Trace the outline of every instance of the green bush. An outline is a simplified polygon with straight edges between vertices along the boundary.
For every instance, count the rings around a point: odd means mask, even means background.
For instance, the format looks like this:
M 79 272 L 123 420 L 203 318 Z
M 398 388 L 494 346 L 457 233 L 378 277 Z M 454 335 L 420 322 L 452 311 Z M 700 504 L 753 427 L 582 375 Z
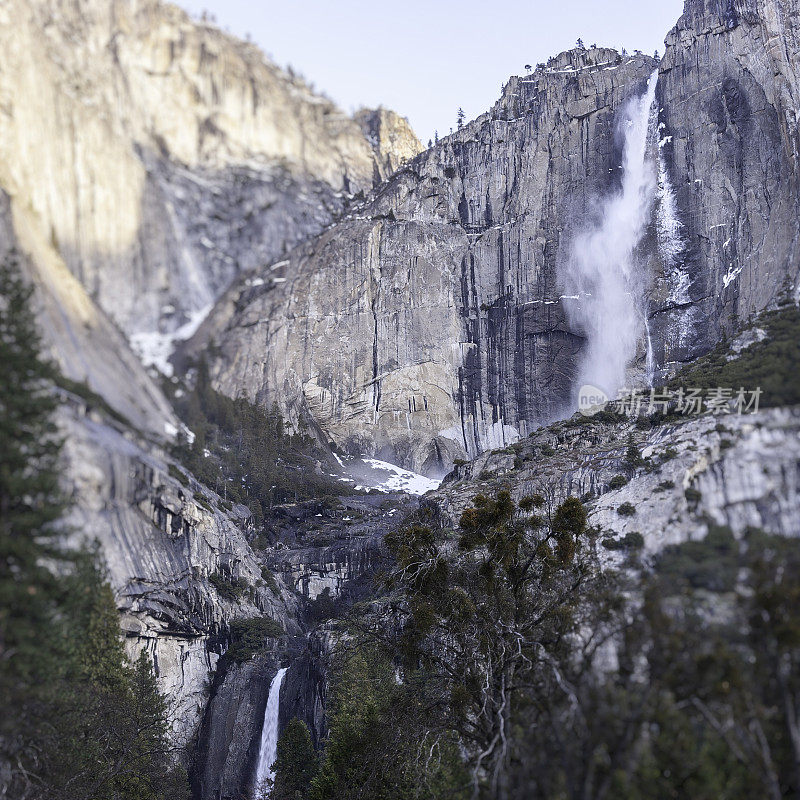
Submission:
M 694 487 L 688 487 L 684 493 L 688 504 L 691 509 L 696 508 L 702 498 L 702 493 Z
M 185 487 L 189 487 L 189 480 L 183 472 L 175 464 L 169 463 L 168 468 L 169 476 L 178 481 Z
M 660 482 L 656 488 L 655 492 L 661 492 L 673 489 L 675 485 L 674 481 L 668 479 Z
M 244 578 L 232 578 L 225 576 L 217 572 L 209 574 L 209 581 L 221 596 L 227 599 L 236 601 L 240 600 L 250 585 Z
M 202 495 L 196 493 L 192 496 L 195 503 L 204 509 L 209 512 L 213 512 L 213 508 L 210 504 Z
M 284 633 L 282 626 L 274 619 L 265 617 L 233 620 L 230 629 L 230 645 L 226 654 L 232 661 L 241 662 L 248 660 L 264 648 L 270 639 L 280 638 Z
M 267 586 L 274 595 L 280 596 L 280 588 L 273 572 L 267 566 L 262 566 L 261 573 L 262 578 Z
M 729 527 L 712 525 L 704 539 L 699 541 L 691 541 L 666 547 L 656 560 L 655 567 L 657 573 L 668 581 L 670 586 L 700 588 L 715 592 L 729 592 L 735 588 L 738 572 L 738 545 Z
M 616 475 L 609 481 L 609 489 L 615 490 L 624 487 L 628 482 L 628 478 L 623 475 Z
M 639 531 L 633 531 L 628 533 L 619 540 L 609 537 L 605 538 L 601 541 L 601 545 L 608 550 L 637 550 L 644 547 L 644 537 Z
M 636 508 L 629 502 L 625 502 L 618 507 L 617 511 L 619 515 L 628 517 L 636 514 Z
M 759 387 L 764 391 L 760 399 L 760 407 L 770 407 L 800 404 L 800 371 L 796 368 L 800 360 L 800 309 L 793 305 L 762 315 L 755 323 L 767 332 L 767 338 L 746 348 L 729 360 L 731 354 L 727 343 L 722 343 L 710 353 L 698 359 L 679 373 L 667 387 L 673 390 L 693 388 L 708 389 L 719 387 L 731 388 L 735 393 L 741 386 L 750 392 Z

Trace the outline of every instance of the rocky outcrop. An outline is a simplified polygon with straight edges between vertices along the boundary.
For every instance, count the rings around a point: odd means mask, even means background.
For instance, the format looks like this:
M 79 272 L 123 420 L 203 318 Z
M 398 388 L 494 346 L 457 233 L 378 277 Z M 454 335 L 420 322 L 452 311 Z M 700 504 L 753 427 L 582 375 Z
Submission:
M 127 334 L 168 334 L 201 314 L 239 271 L 279 260 L 284 251 L 328 224 L 342 210 L 345 194 L 368 189 L 390 155 L 383 136 L 375 153 L 358 124 L 300 78 L 272 64 L 257 47 L 229 36 L 210 23 L 193 20 L 175 6 L 152 0 L 92 0 L 78 4 L 53 0 L 11 0 L 0 9 L 0 39 L 5 57 L 0 83 L 0 186 L 29 210 L 32 220 L 95 300 Z
M 327 590 L 331 598 L 338 598 L 345 590 L 350 598 L 361 591 L 374 589 L 370 582 L 386 556 L 381 543 L 386 533 L 397 528 L 405 517 L 418 507 L 418 498 L 400 493 L 392 494 L 375 493 L 365 496 L 343 496 L 334 502 L 312 501 L 281 506 L 271 510 L 265 529 L 276 544 L 268 556 L 267 563 L 274 572 L 281 575 L 286 584 L 307 599 L 313 600 Z
M 392 175 L 397 169 L 412 159 L 424 149 L 416 136 L 407 119 L 389 109 L 380 107 L 376 109 L 360 109 L 354 116 L 377 156 L 380 178 L 385 179 Z
M 631 95 L 642 92 L 655 63 L 644 55 L 625 59 L 610 49 L 568 52 L 527 78 L 511 78 L 495 108 L 413 160 L 335 227 L 293 252 L 286 266 L 259 277 L 265 282 L 255 292 L 250 285 L 231 290 L 230 299 L 216 310 L 190 348 L 203 349 L 210 339 L 219 347 L 213 368 L 218 387 L 233 395 L 243 391 L 252 399 L 281 402 L 291 417 L 306 408 L 338 445 L 351 452 L 366 452 L 431 475 L 444 474 L 455 459 L 525 435 L 535 424 L 557 415 L 570 398 L 575 364 L 583 337 L 568 325 L 557 280 L 558 249 L 572 219 L 618 179 L 619 150 L 613 134 L 615 113 Z
M 762 410 L 754 414 L 703 415 L 643 432 L 630 420 L 617 423 L 557 423 L 504 451 L 489 453 L 458 469 L 437 493 L 424 499 L 444 527 L 456 527 L 461 513 L 478 493 L 491 494 L 501 488 L 508 488 L 517 502 L 524 496 L 543 495 L 551 511 L 568 496 L 580 497 L 587 505 L 589 527 L 596 527 L 598 535 L 620 538 L 634 531 L 642 534 L 645 551 L 653 555 L 668 545 L 705 537 L 710 524 L 727 526 L 739 537 L 750 527 L 785 536 L 800 537 L 800 408 Z M 632 470 L 626 460 L 629 435 L 647 465 Z M 627 502 L 635 509 L 633 515 L 620 514 L 617 509 Z M 623 556 L 600 549 L 612 562 Z M 611 479 L 622 474 L 625 485 L 615 486 Z

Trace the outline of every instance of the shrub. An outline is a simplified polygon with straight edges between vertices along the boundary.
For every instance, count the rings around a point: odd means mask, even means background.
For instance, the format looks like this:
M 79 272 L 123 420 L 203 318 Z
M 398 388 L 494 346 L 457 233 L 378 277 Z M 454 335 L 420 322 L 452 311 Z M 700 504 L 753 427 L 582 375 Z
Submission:
M 623 475 L 616 475 L 609 481 L 609 489 L 615 490 L 623 487 L 628 483 L 628 479 Z
M 209 574 L 209 581 L 221 596 L 230 600 L 237 601 L 241 599 L 245 592 L 250 586 L 248 582 L 243 578 L 232 578 L 225 576 L 217 572 Z
M 670 586 L 686 586 L 705 589 L 714 592 L 724 592 L 731 591 L 735 588 L 738 572 L 738 545 L 729 527 L 712 525 L 704 539 L 700 541 L 691 541 L 666 547 L 655 562 L 656 572 L 667 580 Z
M 174 464 L 170 463 L 168 466 L 168 470 L 169 476 L 178 481 L 185 487 L 188 487 L 189 481 L 185 474 Z
M 700 501 L 702 497 L 702 493 L 694 487 L 690 487 L 685 490 L 685 497 L 690 508 L 692 509 L 696 508 Z
M 629 502 L 625 502 L 618 507 L 617 511 L 619 515 L 628 517 L 636 514 L 636 509 L 634 505 Z
M 266 617 L 233 620 L 230 627 L 230 645 L 226 654 L 232 661 L 239 662 L 248 660 L 264 648 L 270 639 L 280 638 L 284 633 L 282 626 L 276 620 Z
M 213 508 L 210 504 L 202 495 L 198 494 L 194 494 L 193 499 L 195 503 L 207 511 L 213 513 Z
M 644 537 L 639 531 L 633 531 L 628 533 L 621 539 L 617 540 L 609 537 L 603 539 L 601 543 L 604 548 L 611 550 L 637 550 L 644 547 Z
M 666 491 L 670 489 L 673 489 L 675 485 L 673 480 L 666 480 L 661 482 L 660 482 L 656 488 L 655 492 L 661 492 Z
M 723 342 L 713 351 L 690 364 L 673 379 L 667 387 L 673 390 L 691 388 L 707 389 L 717 387 L 746 388 L 749 392 L 759 387 L 763 390 L 759 407 L 770 407 L 800 404 L 800 371 L 796 370 L 800 359 L 800 309 L 791 304 L 785 308 L 764 314 L 755 323 L 766 331 L 767 338 L 744 349 L 731 360 L 728 345 Z
M 625 464 L 629 469 L 634 470 L 644 464 L 644 460 L 642 457 L 635 440 L 633 434 L 629 434 L 627 441 L 627 446 L 625 460 Z
M 320 623 L 330 619 L 334 619 L 341 616 L 345 607 L 344 602 L 340 599 L 331 594 L 331 590 L 327 587 L 313 600 L 309 601 L 308 606 L 308 611 L 310 619 L 316 623 Z
M 546 502 L 542 495 L 537 494 L 537 495 L 523 497 L 519 502 L 519 508 L 525 512 L 529 512 L 535 509 L 542 508 Z
M 543 456 L 548 457 L 554 456 L 556 452 L 554 448 L 548 444 L 545 444 L 540 447 L 540 451 Z
M 266 566 L 262 566 L 261 571 L 262 578 L 267 586 L 274 595 L 280 596 L 280 589 L 274 574 Z

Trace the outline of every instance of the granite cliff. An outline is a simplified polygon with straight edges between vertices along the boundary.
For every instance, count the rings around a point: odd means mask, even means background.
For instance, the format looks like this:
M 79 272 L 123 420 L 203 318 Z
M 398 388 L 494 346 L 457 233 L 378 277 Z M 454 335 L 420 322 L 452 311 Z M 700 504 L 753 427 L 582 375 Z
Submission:
M 645 153 L 657 172 L 652 215 L 637 247 L 644 288 L 638 351 L 627 372 L 630 384 L 661 376 L 708 349 L 750 315 L 798 291 L 796 114 L 797 54 L 790 44 L 797 33 L 792 4 L 692 2 L 669 37 L 663 61 L 601 49 L 567 51 L 524 78 L 511 78 L 494 108 L 414 159 L 336 225 L 292 252 L 286 262 L 247 277 L 212 313 L 188 352 L 216 344 L 213 370 L 220 389 L 264 402 L 280 401 L 292 417 L 307 409 L 337 445 L 354 452 L 370 452 L 433 475 L 445 473 L 456 459 L 512 441 L 573 407 L 575 384 L 588 333 L 569 311 L 584 298 L 570 291 L 571 249 L 584 223 L 620 185 L 621 145 L 617 121 L 628 99 L 643 94 L 649 74 L 658 68 L 653 119 Z
M 235 275 L 270 262 L 342 213 L 347 195 L 368 189 L 397 161 L 385 134 L 373 147 L 359 125 L 298 76 L 271 63 L 257 47 L 226 34 L 210 22 L 193 20 L 177 7 L 152 0 L 76 3 L 43 1 L 5 3 L 0 11 L 0 33 L 5 59 L 0 84 L 3 112 L 0 121 L 0 186 L 27 207 L 41 233 L 101 307 L 150 360 L 164 359 L 162 337 L 198 320 Z M 403 135 L 403 154 L 418 152 L 419 146 L 409 128 Z
M 639 428 L 634 420 L 578 425 L 553 421 L 570 415 L 589 333 L 576 310 L 587 298 L 569 288 L 575 244 L 602 204 L 622 190 L 626 108 L 653 87 L 643 154 L 655 171 L 648 221 L 634 248 L 640 283 L 641 323 L 626 377 L 632 385 L 660 380 L 736 331 L 755 313 L 800 296 L 798 146 L 800 17 L 794 0 L 688 0 L 661 61 L 602 48 L 571 50 L 508 82 L 494 108 L 423 152 L 407 121 L 386 109 L 362 110 L 350 119 L 300 78 L 271 64 L 259 50 L 156 0 L 10 1 L 0 6 L 0 243 L 21 251 L 46 342 L 66 378 L 59 423 L 66 437 L 64 482 L 74 501 L 70 522 L 75 537 L 99 540 L 131 652 L 148 649 L 171 708 L 174 738 L 201 798 L 233 797 L 249 790 L 270 683 L 280 666 L 289 668 L 281 695 L 281 725 L 295 715 L 307 722 L 316 746 L 325 738 L 326 662 L 333 645 L 324 622 L 325 604 L 369 598 L 373 574 L 386 554 L 381 541 L 421 504 L 445 527 L 453 527 L 474 494 L 509 486 L 516 499 L 539 492 L 555 503 L 570 495 L 587 498 L 591 524 L 612 543 L 640 533 L 645 554 L 703 535 L 713 524 L 798 536 L 798 416 L 795 408 L 776 408 L 721 423 L 706 417 Z M 261 532 L 244 506 L 231 505 L 176 462 L 169 447 L 182 425 L 153 376 L 134 355 L 164 365 L 175 341 L 190 336 L 210 306 L 211 311 L 174 360 L 183 367 L 202 355 L 220 392 L 267 406 L 277 403 L 289 424 L 309 427 L 338 454 L 373 455 L 447 481 L 421 501 L 409 496 L 364 494 L 270 508 Z M 273 619 L 283 632 L 249 659 L 221 662 L 235 622 Z M 651 465 L 617 486 L 629 434 Z M 612 544 L 604 555 L 613 567 L 622 558 Z M 625 502 L 636 507 L 630 518 L 616 511 Z

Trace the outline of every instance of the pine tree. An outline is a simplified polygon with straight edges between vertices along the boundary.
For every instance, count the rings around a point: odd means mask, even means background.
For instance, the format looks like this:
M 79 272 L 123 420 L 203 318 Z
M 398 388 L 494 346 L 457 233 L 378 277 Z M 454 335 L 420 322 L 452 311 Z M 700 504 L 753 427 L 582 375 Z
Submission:
M 41 692 L 58 668 L 63 655 L 59 638 L 52 633 L 60 586 L 42 563 L 58 555 L 55 547 L 53 525 L 65 508 L 58 484 L 57 460 L 61 445 L 51 416 L 56 407 L 52 381 L 55 374 L 54 366 L 40 355 L 40 340 L 30 303 L 32 290 L 21 278 L 19 257 L 12 250 L 0 264 L 0 424 L 0 606 L 0 730 L 0 772 L 9 783 L 11 793 L 23 796 L 34 778 L 27 773 L 36 766 L 37 753 L 33 746 L 38 710 L 42 705 Z
M 461 129 L 464 123 L 465 115 L 463 108 L 459 107 L 457 114 L 457 124 L 459 129 Z
M 0 689 L 0 795 L 28 800 L 161 800 L 186 798 L 186 778 L 171 767 L 166 737 L 166 710 L 147 659 L 132 665 L 125 656 L 113 594 L 93 551 L 68 554 L 56 545 L 56 523 L 67 508 L 59 486 L 58 459 L 62 445 L 52 418 L 58 402 L 55 392 L 56 367 L 42 356 L 40 339 L 30 302 L 32 291 L 21 278 L 19 258 L 12 252 L 0 266 L 0 409 Z
M 31 288 L 22 281 L 17 254 L 12 252 L 0 266 L 0 367 L 3 376 L 0 382 L 0 578 L 0 675 L 9 681 L 33 677 L 37 670 L 41 646 L 41 626 L 47 627 L 54 589 L 50 574 L 40 565 L 43 558 L 54 555 L 52 523 L 63 513 L 64 504 L 58 483 L 57 460 L 61 444 L 51 417 L 58 403 L 53 392 L 54 366 L 40 355 L 40 339 L 30 307 Z
M 278 740 L 276 758 L 273 768 L 275 772 L 275 780 L 271 796 L 272 800 L 294 800 L 298 797 L 306 797 L 311 782 L 317 773 L 318 767 L 317 757 L 308 727 L 297 717 L 291 719 Z

